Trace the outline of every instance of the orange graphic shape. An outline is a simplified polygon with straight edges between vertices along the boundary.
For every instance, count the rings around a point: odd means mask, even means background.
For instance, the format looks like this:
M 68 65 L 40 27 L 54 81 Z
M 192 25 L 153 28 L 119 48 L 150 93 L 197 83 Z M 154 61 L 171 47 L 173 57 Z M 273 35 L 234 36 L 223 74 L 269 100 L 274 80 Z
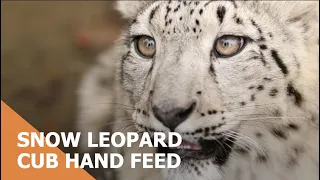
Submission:
M 2 167 L 1 174 L 1 179 L 4 180 L 71 180 L 93 180 L 95 179 L 84 170 L 79 168 L 71 168 L 67 169 L 65 161 L 65 154 L 59 148 L 45 147 L 28 147 L 22 148 L 17 146 L 18 140 L 18 134 L 21 132 L 35 132 L 40 133 L 38 131 L 20 116 L 5 103 L 1 100 L 1 148 L 1 163 Z M 38 158 L 40 153 L 54 153 L 58 155 L 59 166 L 55 169 L 43 168 L 37 169 L 33 168 L 23 169 L 19 167 L 17 162 L 18 156 L 22 153 L 36 153 Z M 39 157 L 37 160 L 37 164 L 39 164 Z M 29 160 L 22 162 L 30 162 Z

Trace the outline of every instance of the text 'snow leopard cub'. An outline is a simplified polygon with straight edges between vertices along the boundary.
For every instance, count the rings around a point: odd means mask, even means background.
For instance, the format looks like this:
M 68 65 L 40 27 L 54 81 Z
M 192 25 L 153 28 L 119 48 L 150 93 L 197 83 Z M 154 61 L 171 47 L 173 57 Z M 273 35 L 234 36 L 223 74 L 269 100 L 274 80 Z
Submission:
M 144 148 L 106 148 L 99 152 L 121 152 L 125 159 L 125 164 L 121 169 L 112 170 L 104 169 L 104 176 L 108 178 L 113 177 L 119 180 L 276 180 L 315 180 L 319 178 L 319 92 L 318 9 L 319 2 L 232 1 L 119 1 L 117 7 L 126 19 L 132 20 L 130 24 L 123 32 L 122 39 L 110 50 L 101 55 L 98 62 L 86 73 L 79 89 L 79 118 L 77 125 L 82 132 L 117 131 L 179 132 L 183 139 L 183 149 L 159 148 L 159 152 L 173 152 L 179 154 L 182 159 L 180 167 L 176 169 L 145 169 L 141 168 L 131 169 L 129 158 L 132 152 L 154 152 L 158 149 Z M 83 142 L 83 151 L 97 151 L 84 146 L 87 142 Z

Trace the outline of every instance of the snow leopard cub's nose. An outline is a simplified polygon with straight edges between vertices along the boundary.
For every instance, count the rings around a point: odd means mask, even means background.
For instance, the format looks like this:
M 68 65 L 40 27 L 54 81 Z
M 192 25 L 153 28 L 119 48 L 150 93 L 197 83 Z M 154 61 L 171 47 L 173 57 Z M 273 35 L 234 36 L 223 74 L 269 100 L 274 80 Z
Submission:
M 175 106 L 174 103 L 162 103 L 157 105 L 153 105 L 152 108 L 153 113 L 156 118 L 165 126 L 167 127 L 172 131 L 174 131 L 176 127 L 186 120 L 194 110 L 196 106 L 196 102 L 191 102 L 185 107 L 183 107 Z

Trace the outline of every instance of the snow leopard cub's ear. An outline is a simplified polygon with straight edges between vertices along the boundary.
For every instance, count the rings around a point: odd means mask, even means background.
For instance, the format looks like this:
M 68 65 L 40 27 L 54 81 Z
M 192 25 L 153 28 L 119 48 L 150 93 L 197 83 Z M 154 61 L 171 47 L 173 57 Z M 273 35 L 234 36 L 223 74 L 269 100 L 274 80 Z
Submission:
M 280 17 L 283 20 L 290 23 L 302 22 L 305 23 L 315 23 L 319 22 L 319 1 L 271 1 L 264 2 L 268 4 L 269 4 L 272 9 L 277 11 L 277 13 Z
M 131 19 L 135 18 L 139 11 L 143 9 L 145 7 L 149 5 L 153 1 L 128 1 L 118 0 L 116 4 L 116 9 L 121 13 L 123 17 L 127 19 Z
M 261 7 L 259 8 L 267 9 L 271 15 L 277 18 L 281 21 L 286 21 L 313 20 L 318 20 L 319 14 L 319 2 L 317 1 L 262 1 L 258 4 L 257 5 Z M 256 4 L 255 2 L 251 2 L 252 4 Z
M 319 1 L 263 1 L 260 5 L 268 9 L 269 12 L 285 26 L 292 29 L 296 29 L 295 32 L 298 33 L 303 34 L 308 41 L 314 43 L 318 43 L 319 19 Z

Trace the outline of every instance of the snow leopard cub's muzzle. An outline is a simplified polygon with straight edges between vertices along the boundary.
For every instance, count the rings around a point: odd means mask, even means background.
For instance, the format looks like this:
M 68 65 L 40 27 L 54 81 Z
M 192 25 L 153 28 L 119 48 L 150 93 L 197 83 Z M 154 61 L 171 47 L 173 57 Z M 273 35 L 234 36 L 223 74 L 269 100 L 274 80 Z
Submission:
M 205 112 L 201 109 L 201 101 L 202 91 L 196 91 L 195 93 L 185 94 L 187 97 L 181 99 L 182 94 L 178 95 L 159 96 L 156 90 L 150 93 L 149 104 L 149 111 L 138 109 L 136 115 L 141 118 L 145 117 L 150 122 L 154 122 L 149 125 L 143 125 L 143 123 L 138 123 L 138 128 L 151 133 L 160 131 L 167 132 L 177 132 L 182 135 L 183 141 L 179 147 L 175 148 L 168 148 L 162 147 L 158 148 L 158 152 L 163 153 L 175 153 L 179 154 L 183 162 L 191 162 L 195 160 L 209 160 L 218 165 L 223 165 L 227 159 L 235 140 L 232 136 L 225 136 L 224 133 L 230 129 L 225 121 L 229 114 L 221 108 L 215 109 L 211 109 Z M 204 121 L 201 126 L 191 125 L 200 121 Z

